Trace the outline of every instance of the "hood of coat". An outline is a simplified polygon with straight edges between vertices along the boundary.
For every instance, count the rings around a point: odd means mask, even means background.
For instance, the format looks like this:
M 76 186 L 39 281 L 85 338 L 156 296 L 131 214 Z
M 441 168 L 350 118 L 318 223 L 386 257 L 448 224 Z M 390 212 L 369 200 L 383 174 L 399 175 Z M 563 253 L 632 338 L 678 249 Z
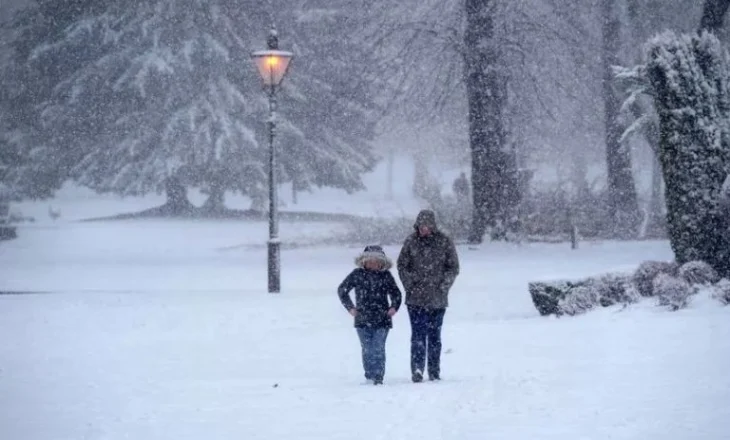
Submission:
M 381 263 L 381 271 L 391 270 L 393 264 L 392 260 L 388 258 L 381 246 L 375 245 L 370 245 L 365 247 L 364 251 L 355 258 L 355 265 L 361 268 L 365 268 L 365 262 L 369 260 L 375 260 Z
M 417 232 L 420 226 L 426 226 L 430 228 L 434 232 L 438 231 L 438 227 L 435 213 L 433 210 L 425 209 L 421 210 L 417 216 L 414 226 L 415 231 Z

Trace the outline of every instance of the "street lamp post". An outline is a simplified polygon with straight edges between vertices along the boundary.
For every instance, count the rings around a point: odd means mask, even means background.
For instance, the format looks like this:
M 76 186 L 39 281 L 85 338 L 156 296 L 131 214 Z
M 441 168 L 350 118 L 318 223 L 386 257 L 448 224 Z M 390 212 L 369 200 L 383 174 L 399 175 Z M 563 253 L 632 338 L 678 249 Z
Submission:
M 269 100 L 269 117 L 267 122 L 269 146 L 269 168 L 268 173 L 269 195 L 269 229 L 268 252 L 268 293 L 280 293 L 280 240 L 278 234 L 278 199 L 276 174 L 277 166 L 277 157 L 274 145 L 276 101 L 276 89 L 281 83 L 293 56 L 291 52 L 281 51 L 278 47 L 278 35 L 273 25 L 267 39 L 267 50 L 253 52 L 252 57 L 262 78 L 264 87 L 267 91 Z

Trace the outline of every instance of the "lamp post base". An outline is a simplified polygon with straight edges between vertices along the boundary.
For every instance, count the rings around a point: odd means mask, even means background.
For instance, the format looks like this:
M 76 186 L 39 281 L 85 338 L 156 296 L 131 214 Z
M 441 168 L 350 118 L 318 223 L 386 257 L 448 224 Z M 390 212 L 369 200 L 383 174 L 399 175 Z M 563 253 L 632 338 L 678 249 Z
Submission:
M 268 241 L 268 293 L 280 293 L 280 243 L 278 239 L 272 239 Z

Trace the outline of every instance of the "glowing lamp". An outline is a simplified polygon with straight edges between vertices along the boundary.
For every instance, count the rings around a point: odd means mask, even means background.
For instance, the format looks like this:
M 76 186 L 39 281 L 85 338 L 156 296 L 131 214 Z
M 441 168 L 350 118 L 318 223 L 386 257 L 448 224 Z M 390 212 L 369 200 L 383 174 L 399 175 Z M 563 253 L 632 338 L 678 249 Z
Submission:
M 291 59 L 293 55 L 291 52 L 276 50 L 255 51 L 252 55 L 257 67 L 258 71 L 266 86 L 278 86 L 281 82 L 287 71 Z

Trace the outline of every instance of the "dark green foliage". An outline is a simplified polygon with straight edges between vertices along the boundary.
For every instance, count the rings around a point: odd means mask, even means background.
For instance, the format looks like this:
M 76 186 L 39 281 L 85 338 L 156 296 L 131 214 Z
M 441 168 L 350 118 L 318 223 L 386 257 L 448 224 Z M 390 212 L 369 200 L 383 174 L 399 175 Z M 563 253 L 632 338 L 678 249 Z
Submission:
M 556 282 L 534 282 L 528 283 L 528 288 L 534 305 L 540 314 L 544 316 L 549 315 L 560 315 L 559 302 L 567 296 L 570 290 L 580 286 L 580 283 L 577 284 L 569 281 L 560 281 Z
M 679 35 L 666 33 L 651 40 L 648 47 L 647 77 L 654 97 L 660 125 L 659 155 L 666 185 L 667 220 L 668 231 L 677 262 L 681 264 L 695 260 L 707 261 L 722 275 L 730 274 L 730 247 L 727 216 L 723 215 L 719 202 L 723 182 L 727 178 L 730 162 L 730 148 L 728 124 L 730 120 L 730 68 L 726 51 L 712 34 Z

